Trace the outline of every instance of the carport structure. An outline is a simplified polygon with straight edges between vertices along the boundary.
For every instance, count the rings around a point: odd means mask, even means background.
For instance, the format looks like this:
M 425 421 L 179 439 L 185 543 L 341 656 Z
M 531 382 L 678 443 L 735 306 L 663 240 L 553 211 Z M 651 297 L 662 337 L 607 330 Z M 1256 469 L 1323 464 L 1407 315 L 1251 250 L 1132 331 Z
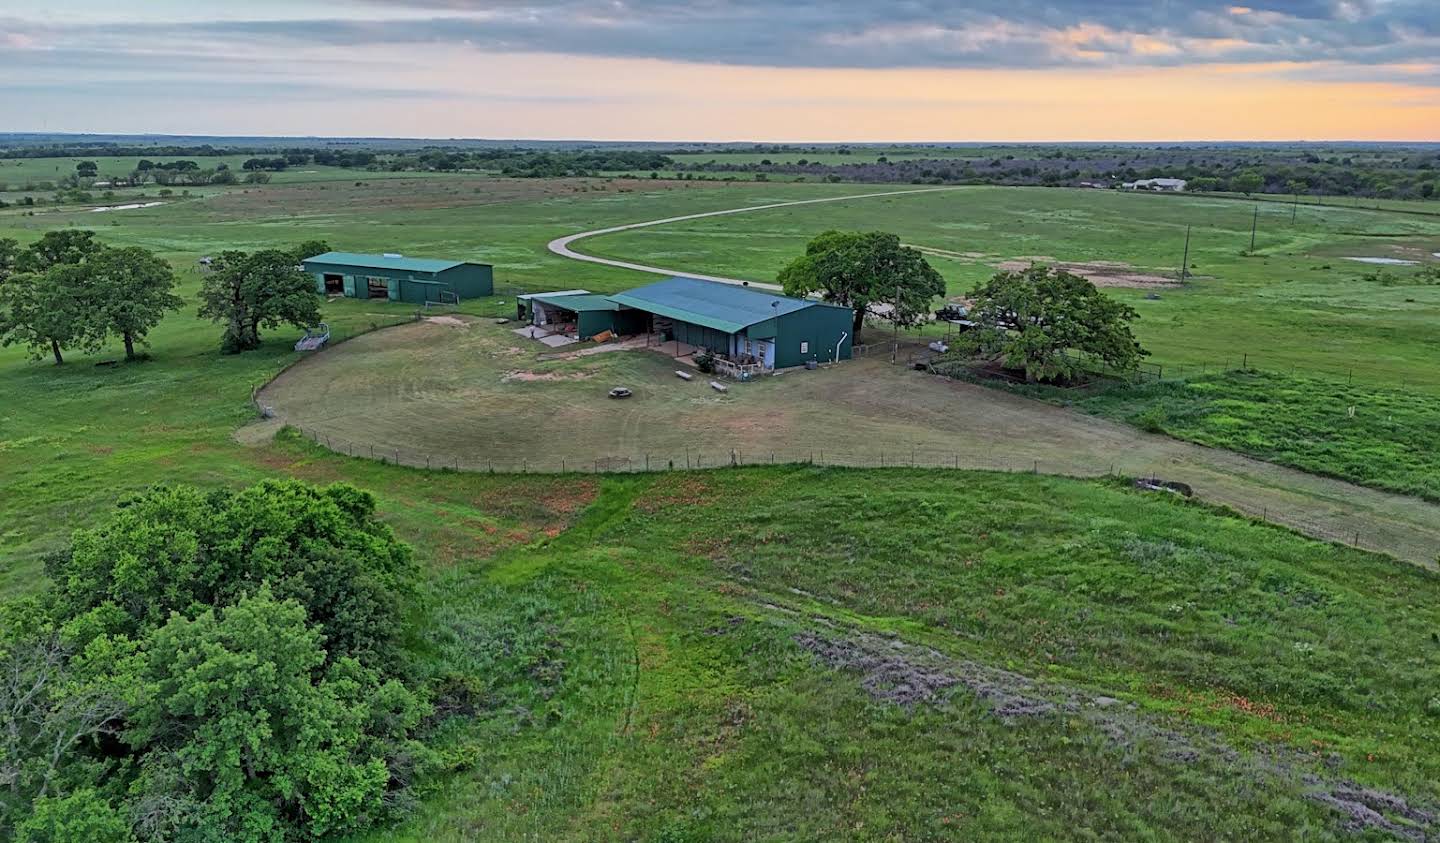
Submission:
M 628 311 L 623 313 L 619 304 L 604 295 L 563 293 L 555 295 L 543 294 L 533 295 L 529 298 L 532 324 L 552 332 L 564 334 L 583 341 L 607 331 L 617 335 L 635 334 L 644 328 L 644 319 L 638 314 Z

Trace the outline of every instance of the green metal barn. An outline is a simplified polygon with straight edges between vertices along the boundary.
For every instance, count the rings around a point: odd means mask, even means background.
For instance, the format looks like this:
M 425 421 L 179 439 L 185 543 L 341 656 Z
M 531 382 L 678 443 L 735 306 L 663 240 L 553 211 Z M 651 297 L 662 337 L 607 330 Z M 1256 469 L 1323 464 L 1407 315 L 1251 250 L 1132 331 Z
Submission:
M 649 331 L 660 335 L 662 342 L 676 342 L 677 356 L 686 352 L 686 348 L 706 349 L 743 366 L 753 366 L 762 371 L 795 367 L 812 361 L 822 363 L 852 358 L 853 310 L 844 307 L 814 300 L 789 297 L 749 287 L 685 277 L 674 277 L 607 297 L 621 306 L 620 314 L 635 310 L 646 315 Z
M 449 260 L 414 258 L 396 254 L 375 255 L 339 252 L 329 252 L 303 260 L 303 269 L 314 276 L 318 293 L 366 299 L 377 298 L 419 304 L 430 302 L 454 302 L 493 294 L 493 269 L 491 265 Z

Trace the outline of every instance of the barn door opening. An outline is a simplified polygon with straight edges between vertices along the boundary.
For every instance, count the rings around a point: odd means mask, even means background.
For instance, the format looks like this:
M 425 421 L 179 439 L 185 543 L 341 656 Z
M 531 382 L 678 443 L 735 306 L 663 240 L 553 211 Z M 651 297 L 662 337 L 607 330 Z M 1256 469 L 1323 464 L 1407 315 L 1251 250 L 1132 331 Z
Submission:
M 327 295 L 339 294 L 344 292 L 345 287 L 343 274 L 326 273 L 323 277 L 324 283 L 324 290 Z

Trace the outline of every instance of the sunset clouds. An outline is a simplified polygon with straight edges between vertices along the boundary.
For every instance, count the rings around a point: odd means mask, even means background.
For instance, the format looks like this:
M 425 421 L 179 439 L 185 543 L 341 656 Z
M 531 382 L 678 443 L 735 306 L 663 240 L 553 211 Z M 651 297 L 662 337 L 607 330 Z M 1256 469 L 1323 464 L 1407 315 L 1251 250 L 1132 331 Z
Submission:
M 960 4 L 915 0 L 893 2 L 769 3 L 747 0 L 664 3 L 645 0 L 452 0 L 212 3 L 163 1 L 52 3 L 11 0 L 0 14 L 0 102 L 18 129 L 696 139 L 827 140 L 1386 138 L 1436 141 L 1440 125 L 1440 12 L 1431 0 L 1278 0 L 1266 3 L 985 0 Z M 391 119 L 374 121 L 365 110 L 384 109 Z

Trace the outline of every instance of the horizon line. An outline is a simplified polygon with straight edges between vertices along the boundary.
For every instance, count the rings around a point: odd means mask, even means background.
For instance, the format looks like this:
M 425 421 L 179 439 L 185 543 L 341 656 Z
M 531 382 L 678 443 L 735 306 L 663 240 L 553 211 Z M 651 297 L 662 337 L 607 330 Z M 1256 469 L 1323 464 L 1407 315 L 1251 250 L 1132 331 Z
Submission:
M 419 136 L 291 134 L 251 134 L 86 131 L 47 131 L 7 130 L 0 133 L 0 138 L 33 136 L 42 137 L 85 137 L 265 140 L 325 140 L 500 143 L 519 144 L 530 142 L 583 144 L 637 144 L 790 146 L 799 145 L 876 147 L 893 146 L 1066 145 L 1107 145 L 1199 144 L 1254 145 L 1382 144 L 1403 145 L 1440 145 L 1440 140 L 1328 138 L 1256 139 L 1216 138 L 1035 140 L 1011 139 L 941 140 L 760 140 L 741 139 L 720 140 L 633 138 L 525 137 Z

